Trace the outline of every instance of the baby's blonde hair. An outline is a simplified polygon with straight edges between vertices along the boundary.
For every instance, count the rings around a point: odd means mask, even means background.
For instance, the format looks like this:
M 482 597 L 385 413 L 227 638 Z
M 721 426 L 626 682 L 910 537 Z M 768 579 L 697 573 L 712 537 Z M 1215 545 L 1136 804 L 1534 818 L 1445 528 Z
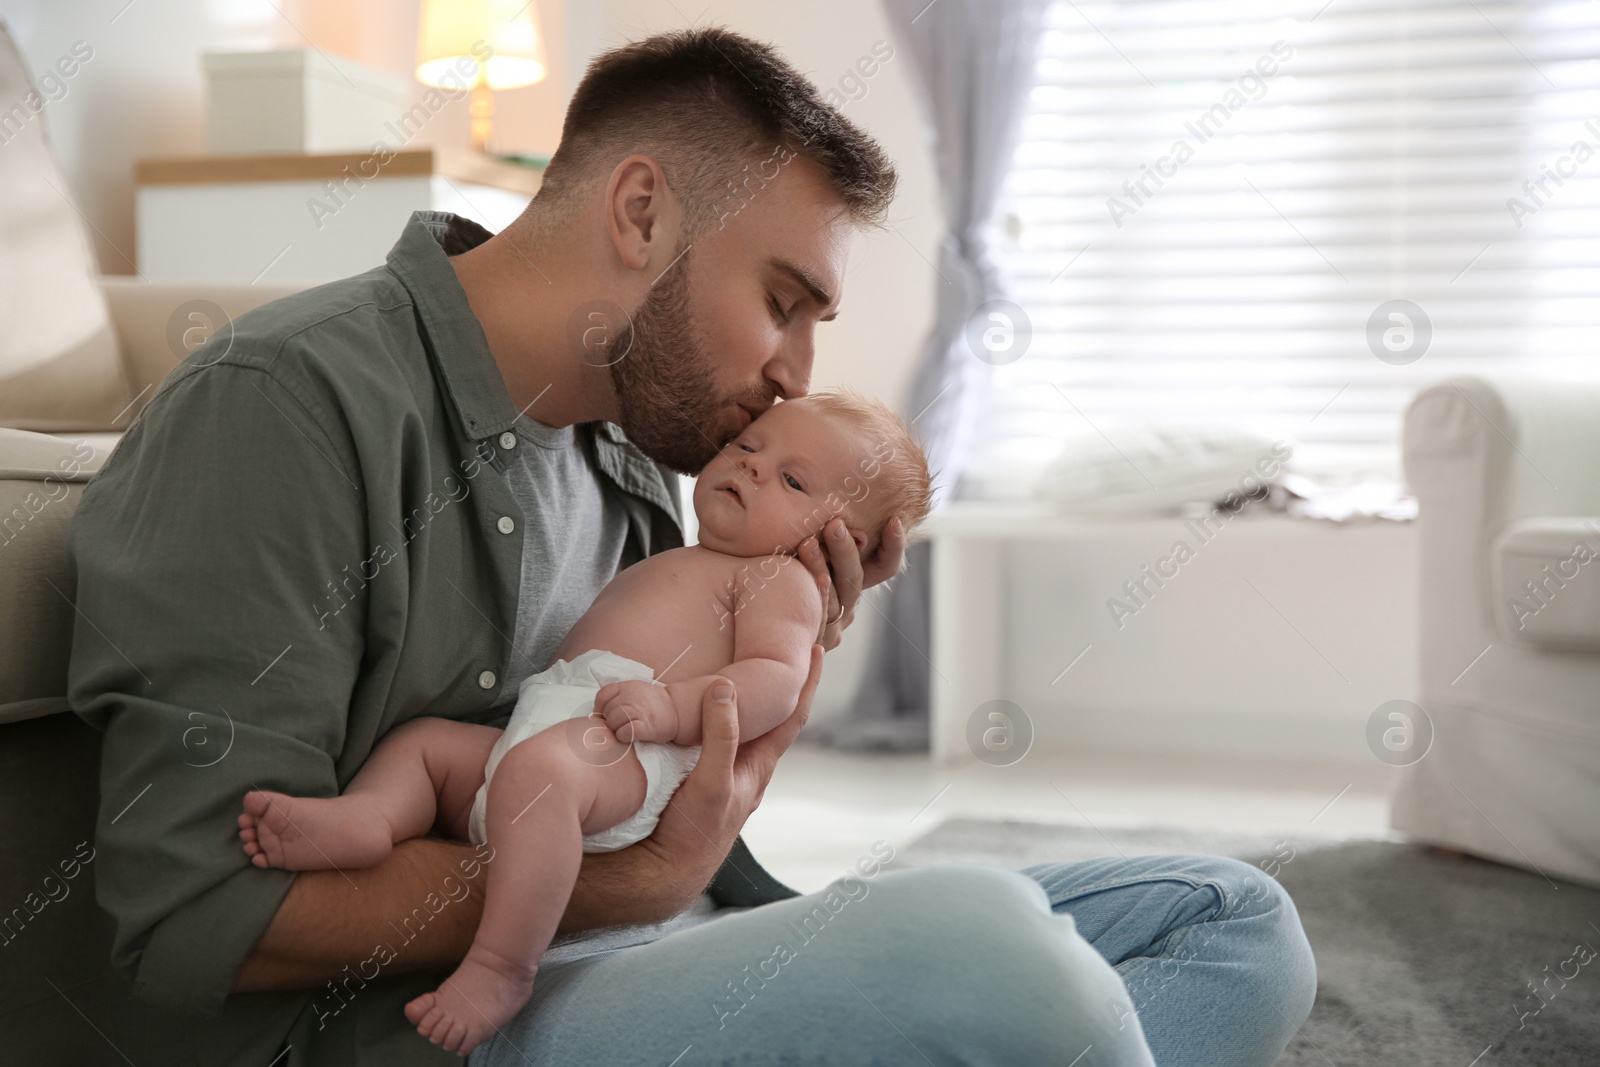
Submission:
M 847 422 L 867 440 L 871 449 L 856 467 L 870 488 L 867 496 L 854 508 L 857 519 L 866 525 L 867 542 L 862 548 L 863 557 L 873 554 L 889 521 L 897 515 L 907 536 L 925 520 L 931 509 L 933 497 L 931 478 L 925 454 L 902 419 L 878 399 L 848 388 L 805 395 L 786 402 L 805 404 Z

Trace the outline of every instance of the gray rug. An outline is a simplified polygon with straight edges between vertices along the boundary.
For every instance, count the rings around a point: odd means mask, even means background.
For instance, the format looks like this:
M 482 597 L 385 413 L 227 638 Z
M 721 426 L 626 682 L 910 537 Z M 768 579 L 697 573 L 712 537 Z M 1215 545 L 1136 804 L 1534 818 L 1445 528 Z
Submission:
M 1595 1067 L 1600 1064 L 1600 956 L 1577 964 L 1600 946 L 1600 891 L 1477 859 L 1449 857 L 1396 841 L 1296 840 L 1294 857 L 1277 875 L 1295 901 L 1319 966 L 1319 993 L 1311 1016 L 1279 1061 L 1279 1067 Z M 1272 858 L 1280 837 L 1159 830 L 1124 831 L 953 819 L 916 841 L 896 858 L 909 866 L 948 862 L 981 862 L 1010 867 L 1115 854 L 1209 853 L 1258 862 Z M 1542 1001 L 1528 985 L 1548 979 Z

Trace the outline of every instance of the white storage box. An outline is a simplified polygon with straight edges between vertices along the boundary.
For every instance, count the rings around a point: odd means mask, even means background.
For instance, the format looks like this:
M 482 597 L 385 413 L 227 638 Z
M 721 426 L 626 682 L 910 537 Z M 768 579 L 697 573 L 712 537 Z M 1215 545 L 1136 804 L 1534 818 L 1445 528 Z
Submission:
M 368 149 L 380 140 L 396 148 L 406 139 L 397 129 L 406 98 L 407 83 L 404 78 L 310 49 L 202 54 L 207 83 L 207 151 L 216 154 L 324 153 Z

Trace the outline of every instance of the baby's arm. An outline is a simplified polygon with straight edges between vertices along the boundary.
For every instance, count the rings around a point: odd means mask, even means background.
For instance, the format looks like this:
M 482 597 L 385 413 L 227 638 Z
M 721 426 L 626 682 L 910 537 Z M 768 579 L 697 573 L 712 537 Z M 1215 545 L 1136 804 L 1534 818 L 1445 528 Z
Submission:
M 821 627 L 822 605 L 815 579 L 796 558 L 783 556 L 774 577 L 758 588 L 742 588 L 732 619 L 734 630 L 734 661 L 718 673 L 662 685 L 650 683 L 651 692 L 636 683 L 614 683 L 602 690 L 597 699 L 603 717 L 622 740 L 672 741 L 686 746 L 701 743 L 701 704 L 706 690 L 719 678 L 731 679 L 737 687 L 741 742 L 771 731 L 792 713 L 809 670 L 810 647 Z M 628 726 L 630 722 L 638 723 L 637 737 Z

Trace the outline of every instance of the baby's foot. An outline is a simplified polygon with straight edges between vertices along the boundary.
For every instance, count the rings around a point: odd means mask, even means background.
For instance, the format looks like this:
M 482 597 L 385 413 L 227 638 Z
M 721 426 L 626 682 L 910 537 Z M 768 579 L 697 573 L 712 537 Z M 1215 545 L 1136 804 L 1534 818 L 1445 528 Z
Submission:
M 404 1009 L 406 1017 L 416 1025 L 419 1033 L 433 1043 L 463 1056 L 496 1033 L 528 1001 L 537 968 L 518 966 L 474 945 L 460 966 L 437 990 L 414 998 Z
M 271 791 L 251 791 L 244 796 L 244 812 L 238 819 L 243 847 L 255 866 L 298 870 L 373 867 L 386 858 L 393 846 L 388 825 L 363 806 L 349 803 L 346 798 L 298 798 Z

